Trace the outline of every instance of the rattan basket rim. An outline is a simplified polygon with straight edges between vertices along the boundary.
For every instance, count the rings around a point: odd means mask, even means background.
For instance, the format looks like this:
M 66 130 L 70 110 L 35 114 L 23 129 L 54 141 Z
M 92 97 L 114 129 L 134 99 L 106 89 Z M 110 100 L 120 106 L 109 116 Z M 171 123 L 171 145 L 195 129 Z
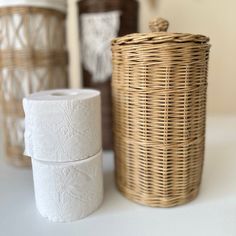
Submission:
M 113 46 L 117 45 L 121 45 L 142 44 L 151 44 L 168 43 L 172 42 L 177 43 L 185 43 L 189 42 L 198 43 L 205 43 L 209 42 L 209 37 L 199 34 L 182 33 L 162 32 L 153 32 L 149 33 L 135 33 L 131 34 L 121 37 L 116 38 L 112 40 L 112 44 Z
M 31 13 L 36 14 L 38 13 L 47 15 L 48 14 L 55 14 L 59 17 L 63 18 L 64 19 L 66 18 L 66 14 L 63 12 L 59 11 L 55 9 L 42 7 L 39 7 L 27 5 L 22 6 L 20 5 L 15 5 L 17 6 L 12 6 L 0 7 L 0 16 L 15 14 L 26 14 Z

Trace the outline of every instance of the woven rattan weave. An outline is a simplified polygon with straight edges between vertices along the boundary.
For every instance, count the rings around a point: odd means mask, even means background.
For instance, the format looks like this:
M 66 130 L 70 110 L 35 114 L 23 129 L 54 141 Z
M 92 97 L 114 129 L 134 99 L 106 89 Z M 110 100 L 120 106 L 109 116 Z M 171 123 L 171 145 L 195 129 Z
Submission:
M 24 149 L 24 115 L 22 105 L 22 98 L 33 92 L 56 88 L 63 88 L 67 86 L 67 53 L 65 47 L 65 14 L 56 10 L 52 10 L 44 8 L 21 6 L 16 7 L 8 7 L 0 8 L 0 72 L 1 104 L 3 112 L 3 120 L 5 147 L 7 161 L 18 166 L 26 166 L 30 165 L 30 159 L 23 155 Z
M 118 188 L 127 198 L 142 204 L 155 207 L 170 207 L 186 203 L 197 196 L 201 180 L 204 155 L 206 99 L 207 84 L 208 59 L 210 46 L 207 37 L 199 35 L 159 32 L 144 34 L 133 34 L 112 40 L 113 60 L 113 76 L 112 80 L 113 106 L 113 130 L 115 138 L 116 174 L 116 180 Z M 168 23 L 161 19 L 157 19 L 149 26 L 153 30 L 167 29 Z

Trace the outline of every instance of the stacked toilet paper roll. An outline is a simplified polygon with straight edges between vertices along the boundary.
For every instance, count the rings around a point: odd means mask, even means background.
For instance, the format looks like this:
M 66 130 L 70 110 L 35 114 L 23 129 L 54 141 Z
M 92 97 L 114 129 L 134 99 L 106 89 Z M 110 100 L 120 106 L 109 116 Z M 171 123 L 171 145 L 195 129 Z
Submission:
M 27 97 L 23 101 L 23 105 L 25 113 L 25 155 L 30 156 L 32 160 L 36 203 L 39 213 L 50 220 L 56 222 L 67 222 L 81 219 L 87 216 L 98 208 L 102 201 L 103 197 L 102 153 L 101 128 L 101 108 L 100 93 L 95 90 L 84 90 L 76 89 L 74 90 L 62 90 L 46 91 L 33 94 Z

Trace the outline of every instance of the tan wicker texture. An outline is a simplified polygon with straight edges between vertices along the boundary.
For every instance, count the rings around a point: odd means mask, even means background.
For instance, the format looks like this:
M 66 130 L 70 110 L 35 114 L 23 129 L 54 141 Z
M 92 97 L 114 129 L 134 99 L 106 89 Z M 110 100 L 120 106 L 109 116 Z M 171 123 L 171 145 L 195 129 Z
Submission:
M 197 196 L 201 180 L 204 155 L 206 99 L 207 84 L 208 59 L 210 46 L 207 37 L 199 35 L 169 33 L 163 32 L 154 32 L 147 34 L 134 34 L 113 40 L 112 46 L 113 56 L 113 76 L 112 80 L 113 112 L 114 118 L 113 130 L 115 138 L 116 176 L 117 186 L 126 197 L 136 202 L 153 207 L 170 207 L 186 203 Z M 155 21 L 154 28 L 159 29 L 169 24 Z
M 24 115 L 22 105 L 22 98 L 33 92 L 50 89 L 67 87 L 67 57 L 65 37 L 65 14 L 55 10 L 33 7 L 12 7 L 0 8 L 0 74 L 1 102 L 3 113 L 3 120 L 5 147 L 7 161 L 17 166 L 30 166 L 30 159 L 23 155 L 24 147 Z

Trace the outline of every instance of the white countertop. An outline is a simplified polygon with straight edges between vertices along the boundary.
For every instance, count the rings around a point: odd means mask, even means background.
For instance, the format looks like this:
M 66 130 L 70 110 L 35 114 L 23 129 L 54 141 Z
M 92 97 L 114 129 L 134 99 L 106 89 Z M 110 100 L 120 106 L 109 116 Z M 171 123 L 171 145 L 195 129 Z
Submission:
M 32 170 L 14 168 L 5 164 L 1 147 L 0 164 L 0 236 L 45 236 L 49 235 L 62 236 L 69 236 L 78 235 L 85 236 L 89 235 L 114 236 L 134 236 L 153 236 L 162 235 L 187 236 L 236 236 L 236 117 L 209 117 L 207 124 L 207 137 L 205 161 L 203 180 L 200 193 L 197 199 L 190 203 L 179 207 L 169 209 L 151 208 L 138 205 L 124 198 L 116 189 L 114 183 L 114 174 L 113 153 L 104 153 L 105 200 L 101 208 L 92 215 L 85 219 L 72 223 L 61 224 L 51 223 L 40 216 L 35 207 L 32 177 Z

